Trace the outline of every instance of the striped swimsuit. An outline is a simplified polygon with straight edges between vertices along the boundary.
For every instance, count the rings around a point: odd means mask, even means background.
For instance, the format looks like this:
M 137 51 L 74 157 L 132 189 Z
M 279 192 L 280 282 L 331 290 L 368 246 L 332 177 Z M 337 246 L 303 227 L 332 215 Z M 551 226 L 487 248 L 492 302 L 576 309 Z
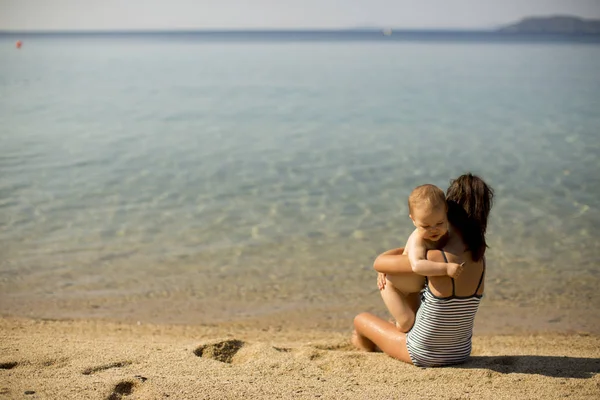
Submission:
M 476 295 L 482 283 L 485 272 L 485 259 L 482 274 L 474 294 L 470 296 L 455 296 L 455 281 L 452 278 L 452 297 L 438 297 L 431 293 L 427 279 L 421 297 L 421 304 L 418 310 L 413 328 L 408 333 L 406 339 L 406 345 L 411 359 L 414 365 L 420 367 L 435 367 L 456 364 L 466 361 L 471 352 L 471 343 L 474 320 L 482 295 Z M 445 261 L 448 262 L 445 254 L 442 250 Z

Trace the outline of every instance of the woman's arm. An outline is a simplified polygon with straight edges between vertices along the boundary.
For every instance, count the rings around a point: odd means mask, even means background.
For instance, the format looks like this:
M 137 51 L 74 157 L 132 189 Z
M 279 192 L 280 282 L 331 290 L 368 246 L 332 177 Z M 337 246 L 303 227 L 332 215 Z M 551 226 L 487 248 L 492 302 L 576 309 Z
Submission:
M 403 255 L 404 248 L 398 248 L 396 249 L 389 250 L 381 254 L 375 259 L 373 267 L 376 271 L 388 274 L 409 273 L 413 272 L 410 262 L 407 255 Z

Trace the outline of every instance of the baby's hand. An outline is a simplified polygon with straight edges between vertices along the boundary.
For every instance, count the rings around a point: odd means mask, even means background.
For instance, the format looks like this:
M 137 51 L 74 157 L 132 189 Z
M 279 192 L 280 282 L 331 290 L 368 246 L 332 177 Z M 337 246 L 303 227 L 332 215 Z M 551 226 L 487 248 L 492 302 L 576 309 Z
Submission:
M 380 290 L 380 291 L 384 289 L 386 284 L 386 277 L 385 273 L 378 273 L 377 280 L 378 289 Z
M 447 266 L 447 275 L 451 277 L 451 278 L 455 278 L 459 277 L 462 272 L 464 268 L 464 262 L 460 264 L 454 263 L 448 263 Z

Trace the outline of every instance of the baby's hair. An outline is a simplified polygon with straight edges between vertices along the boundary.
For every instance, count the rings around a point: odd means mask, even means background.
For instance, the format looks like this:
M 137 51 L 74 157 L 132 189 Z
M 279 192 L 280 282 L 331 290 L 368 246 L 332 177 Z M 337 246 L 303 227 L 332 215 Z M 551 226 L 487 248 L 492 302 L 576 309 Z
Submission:
M 409 213 L 412 213 L 415 208 L 427 207 L 431 209 L 446 208 L 446 197 L 441 189 L 434 185 L 426 184 L 417 187 L 412 191 L 408 198 L 408 203 Z
M 480 177 L 467 173 L 451 181 L 450 185 L 447 190 L 446 199 L 448 206 L 448 218 L 451 225 L 458 229 L 471 253 L 474 261 L 479 261 L 484 255 L 487 245 L 485 236 L 489 214 L 493 204 L 494 191 Z

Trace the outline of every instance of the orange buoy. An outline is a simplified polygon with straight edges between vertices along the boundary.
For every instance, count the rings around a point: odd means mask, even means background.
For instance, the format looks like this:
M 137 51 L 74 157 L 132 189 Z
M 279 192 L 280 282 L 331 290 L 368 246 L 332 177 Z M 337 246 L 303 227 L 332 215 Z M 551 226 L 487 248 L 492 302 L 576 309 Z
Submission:
M 16 48 L 19 49 L 22 47 L 22 42 L 19 40 L 17 40 L 16 43 Z

